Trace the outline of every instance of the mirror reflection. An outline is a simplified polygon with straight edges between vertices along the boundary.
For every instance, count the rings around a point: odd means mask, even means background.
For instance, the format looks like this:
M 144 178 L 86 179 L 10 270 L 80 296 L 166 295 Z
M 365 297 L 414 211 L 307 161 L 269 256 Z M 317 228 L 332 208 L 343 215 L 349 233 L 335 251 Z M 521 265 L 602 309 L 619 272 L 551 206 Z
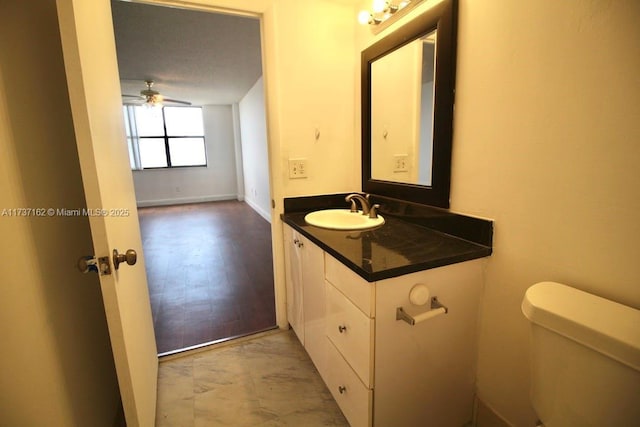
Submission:
M 371 170 L 373 179 L 431 186 L 434 97 L 435 57 L 437 29 L 370 63 L 371 64 Z

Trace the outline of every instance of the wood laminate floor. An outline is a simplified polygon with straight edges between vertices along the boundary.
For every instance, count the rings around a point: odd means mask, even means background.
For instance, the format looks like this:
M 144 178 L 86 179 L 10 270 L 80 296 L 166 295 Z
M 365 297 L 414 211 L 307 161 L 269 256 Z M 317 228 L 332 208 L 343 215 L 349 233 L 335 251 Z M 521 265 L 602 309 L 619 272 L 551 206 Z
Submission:
M 246 335 L 276 326 L 270 224 L 245 203 L 236 201 L 215 202 L 139 209 L 140 223 L 157 345 L 160 354 L 231 337 Z

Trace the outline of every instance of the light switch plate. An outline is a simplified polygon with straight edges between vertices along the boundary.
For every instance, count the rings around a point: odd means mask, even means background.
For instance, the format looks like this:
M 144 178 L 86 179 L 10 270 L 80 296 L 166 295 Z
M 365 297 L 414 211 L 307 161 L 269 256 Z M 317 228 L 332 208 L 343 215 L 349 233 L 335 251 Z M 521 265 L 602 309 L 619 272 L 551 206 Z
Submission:
M 307 178 L 307 159 L 289 159 L 289 179 Z
M 400 154 L 402 155 L 394 155 L 393 173 L 394 172 L 404 172 L 408 171 L 409 165 L 409 156 L 404 154 Z

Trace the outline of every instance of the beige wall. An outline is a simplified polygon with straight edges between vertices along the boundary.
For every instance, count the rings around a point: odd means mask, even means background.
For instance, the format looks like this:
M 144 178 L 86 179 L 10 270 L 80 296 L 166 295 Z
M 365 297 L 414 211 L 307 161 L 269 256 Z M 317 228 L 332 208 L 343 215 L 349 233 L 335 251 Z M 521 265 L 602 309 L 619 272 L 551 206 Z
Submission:
M 280 163 L 281 171 L 273 177 L 274 186 L 281 188 L 284 196 L 320 194 L 350 191 L 360 188 L 359 174 L 354 173 L 354 166 L 360 167 L 355 157 L 359 154 L 359 131 L 356 135 L 354 124 L 355 85 L 359 67 L 359 57 L 353 55 L 355 29 L 352 6 L 349 1 L 321 0 L 311 1 L 275 0 L 274 5 L 275 26 L 274 55 L 266 57 L 276 69 L 272 74 L 266 73 L 267 99 L 276 97 L 279 130 L 278 135 L 271 135 L 271 142 L 280 150 L 271 161 Z M 288 178 L 288 158 L 308 158 L 308 178 L 292 180 Z M 275 124 L 271 113 L 275 112 L 271 107 L 268 112 L 271 129 Z M 316 141 L 315 134 L 316 128 L 320 135 Z
M 519 309 L 523 295 L 528 286 L 543 280 L 560 281 L 640 309 L 640 268 L 636 240 L 640 239 L 640 166 L 640 79 L 640 3 L 634 0 L 610 1 L 530 1 L 494 0 L 487 2 L 460 0 L 458 64 L 451 201 L 452 211 L 495 219 L 495 246 L 485 274 L 484 302 L 482 308 L 478 385 L 479 397 L 509 422 L 518 426 L 531 426 L 536 419 L 528 401 L 529 363 L 528 325 Z M 363 47 L 374 39 L 361 33 Z
M 495 253 L 487 269 L 481 333 L 478 384 L 480 397 L 515 425 L 530 425 L 534 418 L 528 404 L 529 371 L 527 326 L 518 306 L 527 287 L 541 280 L 557 280 L 640 309 L 640 270 L 636 240 L 640 238 L 638 219 L 640 210 L 640 143 L 640 78 L 640 3 L 634 0 L 617 1 L 517 2 L 502 0 L 489 5 L 465 0 L 461 5 L 459 65 L 452 190 L 452 209 L 492 218 L 496 220 Z
M 87 218 L 10 216 L 4 209 L 19 208 L 81 208 L 85 205 L 70 113 L 54 1 L 40 0 L 28 2 L 0 2 L 0 168 L 0 329 L 2 360 L 0 366 L 0 426 L 85 425 L 112 426 L 118 409 L 119 395 L 97 275 L 81 275 L 74 267 L 79 256 L 92 253 L 92 243 Z

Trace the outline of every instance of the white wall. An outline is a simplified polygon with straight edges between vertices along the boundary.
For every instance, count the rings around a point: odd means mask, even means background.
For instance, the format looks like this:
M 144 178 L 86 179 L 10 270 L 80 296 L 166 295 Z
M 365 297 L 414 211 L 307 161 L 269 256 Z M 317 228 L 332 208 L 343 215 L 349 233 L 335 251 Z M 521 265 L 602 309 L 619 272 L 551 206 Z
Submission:
M 86 207 L 79 167 L 61 52 L 55 1 L 35 0 L 28 2 L 0 2 L 0 24 L 3 34 L 0 38 L 0 237 L 0 336 L 2 340 L 2 362 L 0 366 L 0 426 L 83 425 L 112 426 L 119 406 L 119 394 L 98 279 L 94 274 L 80 274 L 75 268 L 76 259 L 93 253 L 88 218 L 12 216 L 1 210 L 15 208 L 62 208 L 73 209 Z
M 494 253 L 487 264 L 481 321 L 478 389 L 480 398 L 514 426 L 531 426 L 536 419 L 528 400 L 529 364 L 528 325 L 519 308 L 526 288 L 540 280 L 555 280 L 640 309 L 640 267 L 636 242 L 640 239 L 640 190 L 640 169 L 637 164 L 640 159 L 640 83 L 637 76 L 640 69 L 640 4 L 636 0 L 552 1 L 515 2 L 511 0 L 476 1 L 459 0 L 458 67 L 454 132 L 451 206 L 453 211 L 495 219 Z M 362 32 L 363 46 L 374 40 L 370 35 Z
M 227 105 L 208 105 L 202 107 L 204 124 L 207 159 L 207 167 L 194 167 L 133 171 L 135 189 L 138 206 L 149 206 L 198 202 L 233 199 L 237 198 L 236 171 L 233 126 L 232 107 Z
M 263 77 L 260 77 L 253 86 L 239 103 L 239 119 L 241 132 L 242 162 L 245 202 L 271 223 L 271 204 L 270 189 L 268 147 Z

